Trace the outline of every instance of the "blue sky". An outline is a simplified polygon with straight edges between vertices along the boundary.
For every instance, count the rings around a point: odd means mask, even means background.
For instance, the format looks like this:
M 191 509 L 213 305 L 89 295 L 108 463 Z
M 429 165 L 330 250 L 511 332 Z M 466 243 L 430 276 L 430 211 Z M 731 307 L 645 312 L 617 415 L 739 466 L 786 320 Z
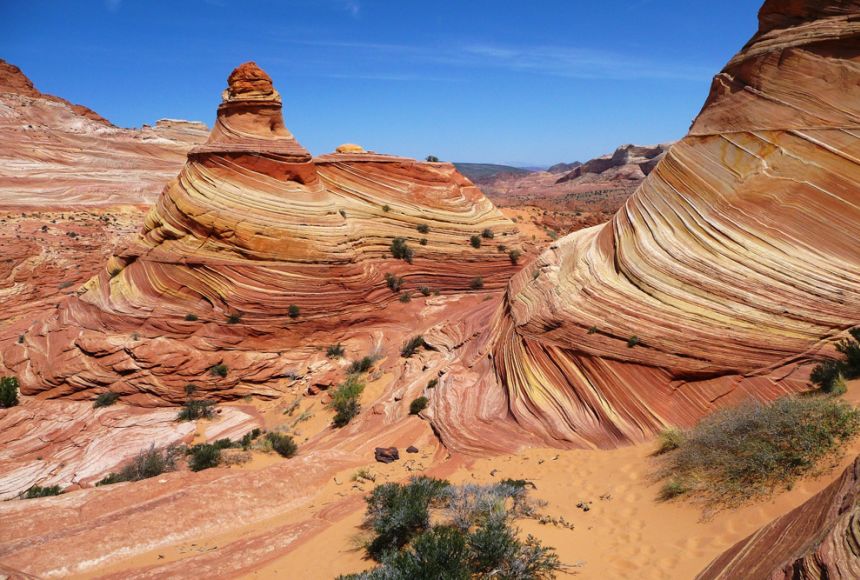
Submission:
M 543 165 L 592 158 L 625 143 L 647 144 L 682 138 L 704 101 L 712 78 L 754 33 L 760 0 L 693 1 L 689 0 L 551 0 L 526 2 L 501 0 L 271 0 L 99 0 L 72 2 L 41 0 L 0 0 L 0 57 L 20 66 L 40 90 L 89 106 L 120 126 L 137 126 L 164 117 L 202 120 L 211 126 L 229 71 L 242 62 L 253 59 L 271 75 L 283 98 L 286 124 L 313 154 L 326 153 L 342 142 L 354 142 L 377 151 L 422 157 L 432 153 L 445 160 Z

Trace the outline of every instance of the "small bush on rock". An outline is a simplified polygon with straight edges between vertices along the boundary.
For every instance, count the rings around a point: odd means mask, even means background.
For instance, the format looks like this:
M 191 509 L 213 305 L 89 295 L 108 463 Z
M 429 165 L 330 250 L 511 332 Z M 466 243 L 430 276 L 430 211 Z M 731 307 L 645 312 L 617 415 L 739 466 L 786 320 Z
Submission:
M 41 487 L 43 486 L 34 485 L 27 490 L 23 495 L 23 499 L 31 499 L 50 496 L 55 496 L 61 494 L 62 491 L 59 485 Z
M 191 399 L 185 402 L 177 417 L 178 421 L 185 421 L 201 419 L 210 419 L 213 415 L 214 401 L 198 399 Z
M 350 375 L 345 382 L 340 385 L 331 393 L 332 399 L 329 406 L 335 411 L 335 415 L 333 419 L 333 425 L 338 428 L 346 426 L 360 411 L 360 407 L 359 398 L 364 389 L 364 384 L 358 380 L 357 375 Z
M 157 476 L 174 469 L 177 450 L 174 446 L 163 450 L 157 449 L 152 445 L 149 449 L 141 452 L 117 473 L 111 473 L 96 484 L 98 486 L 128 481 L 137 481 Z
M 484 285 L 483 278 L 479 276 L 472 279 L 470 283 L 470 288 L 474 290 L 478 290 L 483 288 Z
M 404 282 L 404 278 L 396 276 L 392 273 L 386 273 L 385 278 L 388 288 L 394 292 L 399 292 Z
M 470 243 L 473 248 L 477 249 L 481 247 L 481 237 L 478 235 L 473 235 L 470 239 Z
M 375 361 L 374 357 L 370 356 L 366 356 L 358 360 L 352 362 L 348 369 L 348 374 L 359 374 L 368 372 L 372 367 Z
M 0 408 L 10 408 L 19 404 L 19 400 L 18 395 L 19 385 L 17 377 L 13 376 L 7 376 L 0 378 Z
M 219 376 L 223 378 L 227 376 L 228 372 L 228 368 L 225 364 L 221 363 L 212 366 L 209 370 L 210 374 L 215 376 Z
M 344 353 L 344 347 L 339 343 L 334 345 L 330 345 L 327 349 L 327 358 L 339 358 L 343 357 Z
M 418 335 L 412 338 L 404 344 L 401 350 L 401 354 L 404 358 L 408 358 L 412 356 L 419 348 L 427 346 L 425 340 L 424 342 L 423 336 Z
M 221 459 L 221 449 L 215 445 L 209 444 L 198 444 L 190 448 L 189 452 L 191 456 L 188 464 L 190 469 L 195 472 L 219 466 Z
M 411 264 L 412 262 L 414 253 L 412 249 L 408 247 L 405 239 L 398 237 L 393 240 L 391 244 L 390 249 L 393 257 L 397 259 L 401 259 Z
M 428 405 L 429 401 L 426 397 L 422 396 L 413 400 L 410 405 L 410 415 L 416 415 L 425 409 Z
M 120 397 L 119 393 L 108 391 L 98 395 L 94 402 L 93 407 L 98 408 L 110 406 L 114 404 Z
M 271 444 L 274 451 L 283 457 L 288 458 L 292 457 L 296 454 L 298 447 L 291 436 L 282 433 L 274 432 L 269 432 L 266 437 Z

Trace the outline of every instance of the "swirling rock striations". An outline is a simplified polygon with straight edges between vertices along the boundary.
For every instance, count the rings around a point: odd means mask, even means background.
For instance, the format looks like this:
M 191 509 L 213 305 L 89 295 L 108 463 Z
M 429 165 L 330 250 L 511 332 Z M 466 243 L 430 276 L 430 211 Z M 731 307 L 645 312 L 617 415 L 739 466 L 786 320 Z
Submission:
M 697 576 L 698 580 L 727 580 L 732 578 L 801 580 L 814 579 L 848 580 L 860 577 L 860 457 L 834 482 L 800 506 L 769 524 L 735 545 L 715 559 Z
M 607 224 L 565 236 L 511 281 L 494 348 L 495 369 L 508 397 L 504 415 L 544 440 L 563 445 L 608 447 L 644 439 L 666 425 L 689 425 L 719 406 L 749 398 L 768 399 L 807 388 L 808 362 L 844 330 L 860 323 L 860 92 L 860 1 L 788 2 L 769 0 L 761 10 L 761 30 L 714 80 L 710 96 L 687 137 L 676 144 L 635 193 Z M 455 392 L 438 402 L 437 426 L 457 445 L 480 448 L 487 437 L 469 433 L 469 419 Z
M 207 128 L 200 123 L 164 119 L 138 130 L 118 128 L 90 109 L 38 91 L 18 67 L 0 59 L 0 208 L 35 206 L 42 210 L 51 207 L 67 208 L 78 205 L 96 206 L 151 203 L 163 186 L 181 166 L 189 149 L 205 139 Z
M 168 184 L 146 218 L 141 234 L 107 262 L 104 271 L 49 315 L 38 320 L 3 346 L 1 363 L 21 379 L 23 393 L 86 398 L 107 385 L 146 404 L 183 400 L 183 385 L 193 380 L 217 397 L 232 398 L 252 393 L 275 396 L 274 384 L 290 378 L 292 361 L 282 356 L 285 350 L 306 348 L 309 334 L 341 329 L 355 322 L 387 321 L 405 317 L 400 293 L 388 289 L 387 273 L 402 278 L 403 290 L 414 295 L 418 287 L 441 293 L 502 290 L 516 267 L 497 244 L 517 248 L 516 228 L 472 184 L 447 163 L 428 163 L 370 152 L 354 145 L 314 160 L 283 124 L 280 96 L 266 74 L 251 62 L 232 72 L 209 140 L 192 150 L 179 176 Z M 412 259 L 394 259 L 392 242 L 402 237 Z M 227 378 L 206 372 L 214 364 L 226 364 L 230 370 Z M 477 249 L 469 241 L 487 230 L 493 234 Z

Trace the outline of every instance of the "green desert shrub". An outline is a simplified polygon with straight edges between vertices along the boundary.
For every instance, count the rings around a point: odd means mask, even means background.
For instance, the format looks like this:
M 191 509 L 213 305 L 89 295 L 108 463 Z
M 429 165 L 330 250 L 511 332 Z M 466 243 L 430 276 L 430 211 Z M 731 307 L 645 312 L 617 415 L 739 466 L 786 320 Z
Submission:
M 262 433 L 261 429 L 255 427 L 252 431 L 248 432 L 243 436 L 239 442 L 239 446 L 244 450 L 249 450 L 254 440 L 256 440 Z
M 203 443 L 195 445 L 189 449 L 190 458 L 188 464 L 190 469 L 195 472 L 219 466 L 221 459 L 221 448 L 215 445 Z
M 411 302 L 411 296 L 408 292 L 404 292 L 400 295 L 399 300 L 400 302 L 405 303 Z
M 627 344 L 628 348 L 631 348 L 637 346 L 641 342 L 638 336 L 633 335 L 635 336 L 632 336 L 628 339 Z
M 473 248 L 477 249 L 481 247 L 481 236 L 477 235 L 473 235 L 470 239 L 470 243 Z
M 27 490 L 23 495 L 23 499 L 31 499 L 58 495 L 62 493 L 62 491 L 59 485 L 47 486 L 43 487 L 38 485 L 34 485 Z
M 271 432 L 266 435 L 266 437 L 271 444 L 273 450 L 283 457 L 288 458 L 292 457 L 296 454 L 298 447 L 291 436 L 283 433 L 275 432 Z
M 390 248 L 391 253 L 394 258 L 403 260 L 411 264 L 413 259 L 414 254 L 413 250 L 409 247 L 404 238 L 398 237 L 392 241 Z
M 96 484 L 98 486 L 128 481 L 137 481 L 154 477 L 175 469 L 175 462 L 177 451 L 176 447 L 169 447 L 165 449 L 156 449 L 153 444 L 149 449 L 142 451 L 118 472 L 112 472 Z
M 815 366 L 810 374 L 810 381 L 818 386 L 826 393 L 841 394 L 846 392 L 845 379 L 852 379 L 860 377 L 860 329 L 853 329 L 849 331 L 851 337 L 840 341 L 836 345 L 837 351 L 843 355 L 843 360 L 826 360 Z
M 438 378 L 434 378 L 427 382 L 426 388 L 429 389 L 435 388 L 438 384 Z
M 860 428 L 860 411 L 834 397 L 811 396 L 799 398 L 788 397 L 766 404 L 752 402 L 716 412 L 675 440 L 677 447 L 664 453 L 659 475 L 675 488 L 696 496 L 713 507 L 732 507 L 768 494 L 780 487 L 788 488 L 799 478 L 815 472 L 840 455 L 842 446 L 856 437 Z
M 422 295 L 426 297 L 431 295 L 431 288 L 430 288 L 426 286 L 421 286 L 417 289 Z
M 177 416 L 178 421 L 185 421 L 211 418 L 213 414 L 214 401 L 199 399 L 189 399 L 184 403 Z
M 543 546 L 532 535 L 521 541 L 512 520 L 523 516 L 522 507 L 528 505 L 525 486 L 519 487 L 501 483 L 485 486 L 468 485 L 452 487 L 447 481 L 417 476 L 405 484 L 387 483 L 376 487 L 367 498 L 367 510 L 362 527 L 374 535 L 367 545 L 367 554 L 381 564 L 366 572 L 340 577 L 345 580 L 441 579 L 500 578 L 522 580 L 530 579 L 537 580 L 552 578 L 562 567 L 553 549 Z M 431 510 L 440 516 L 434 516 L 431 524 Z
M 388 212 L 391 210 L 390 206 L 386 204 L 382 206 L 382 210 L 387 213 Z
M 419 240 L 419 244 L 422 246 L 426 246 L 428 242 L 427 238 L 422 238 Z
M 228 368 L 224 363 L 219 363 L 210 367 L 209 372 L 214 376 L 219 376 L 223 378 L 227 376 L 228 372 Z
M 228 315 L 226 320 L 228 324 L 236 324 L 242 321 L 241 320 L 242 315 L 239 313 L 232 313 Z
M 426 397 L 422 396 L 413 400 L 410 404 L 410 415 L 416 415 L 425 409 L 428 405 L 429 401 Z
M 438 157 L 433 155 L 429 155 L 426 157 L 426 161 L 429 162 L 438 162 L 440 161 Z
M 389 289 L 393 292 L 399 292 L 403 285 L 404 281 L 404 277 L 399 277 L 391 273 L 386 273 L 385 276 L 386 283 Z
M 842 374 L 842 363 L 832 360 L 827 360 L 815 366 L 810 374 L 810 381 L 820 387 L 823 392 L 830 393 L 835 393 L 840 394 L 845 392 L 845 388 L 844 378 Z
M 470 283 L 470 288 L 474 290 L 478 290 L 483 288 L 484 285 L 483 278 L 479 276 L 474 278 L 473 278 L 471 282 Z
M 13 376 L 6 376 L 4 377 L 0 377 L 0 408 L 10 408 L 19 404 L 18 392 L 19 390 L 19 385 L 17 377 Z
M 365 356 L 360 359 L 353 361 L 348 368 L 348 374 L 359 374 L 368 372 L 372 367 L 376 359 L 372 356 Z
M 494 237 L 494 233 L 491 229 L 487 228 L 482 231 L 481 236 L 482 237 L 486 239 L 493 239 Z
M 336 343 L 338 344 L 330 345 L 327 349 L 327 358 L 339 358 L 343 357 L 345 351 L 343 347 L 340 343 Z
M 521 257 L 521 252 L 522 251 L 515 249 L 508 251 L 508 255 L 510 260 L 513 265 L 517 265 L 518 264 Z
M 373 532 L 375 536 L 368 546 L 368 554 L 377 559 L 390 550 L 397 550 L 406 545 L 415 535 L 430 528 L 430 505 L 441 506 L 445 490 L 450 484 L 446 481 L 424 476 L 413 477 L 408 484 L 388 483 L 376 487 L 367 499 L 367 507 L 364 526 Z
M 426 224 L 419 224 L 416 229 L 420 233 L 425 234 L 429 233 L 430 229 L 428 225 Z
M 98 395 L 93 403 L 93 407 L 96 408 L 105 407 L 113 405 L 120 397 L 119 393 L 108 391 Z
M 189 313 L 184 316 L 185 321 L 195 321 L 199 320 L 197 315 L 192 313 Z
M 288 314 L 290 318 L 295 319 L 299 317 L 300 315 L 300 307 L 294 304 L 288 307 Z
M 330 408 L 336 412 L 332 422 L 334 426 L 338 428 L 346 426 L 360 411 L 360 405 L 359 398 L 364 389 L 365 384 L 358 380 L 357 375 L 349 375 L 345 382 L 341 384 L 331 393 L 332 399 L 329 404 Z
M 658 447 L 657 454 L 662 454 L 679 448 L 684 442 L 684 433 L 680 430 L 676 428 L 669 428 L 664 430 L 659 434 L 658 441 Z
M 405 358 L 409 358 L 420 348 L 426 346 L 426 342 L 421 335 L 413 337 L 404 344 L 401 349 L 401 356 Z

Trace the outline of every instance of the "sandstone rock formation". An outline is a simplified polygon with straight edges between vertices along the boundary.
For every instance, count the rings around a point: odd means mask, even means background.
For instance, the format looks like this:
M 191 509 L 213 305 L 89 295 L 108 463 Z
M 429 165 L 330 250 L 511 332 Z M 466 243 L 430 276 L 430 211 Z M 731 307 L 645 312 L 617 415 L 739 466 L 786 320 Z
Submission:
M 642 180 L 650 173 L 663 158 L 672 144 L 660 144 L 662 145 L 648 146 L 624 145 L 616 149 L 615 153 L 593 159 L 573 167 L 571 171 L 559 178 L 557 183 L 562 183 L 593 174 L 594 178 L 602 181 L 625 180 Z
M 151 446 L 162 449 L 171 445 L 190 442 L 196 427 L 192 422 L 177 423 L 175 409 L 150 410 L 120 405 L 95 410 L 91 403 L 63 401 L 29 401 L 26 405 L 14 407 L 0 413 L 0 432 L 5 443 L 0 451 L 0 500 L 12 499 L 35 484 L 43 486 L 58 485 L 65 490 L 80 485 L 93 484 L 111 471 L 116 470 L 128 460 Z M 211 441 L 223 437 L 237 438 L 259 425 L 253 416 L 234 407 L 220 409 L 219 421 L 213 425 L 206 438 Z
M 486 424 L 508 417 L 520 427 L 558 445 L 609 447 L 644 439 L 666 425 L 689 425 L 718 407 L 748 398 L 768 399 L 807 388 L 808 363 L 847 329 L 860 323 L 860 195 L 860 138 L 860 2 L 789 2 L 770 0 L 763 6 L 761 30 L 714 80 L 711 94 L 687 137 L 676 144 L 610 222 L 563 238 L 511 281 L 506 305 L 497 322 L 493 362 L 505 395 L 496 395 L 490 380 L 483 383 L 483 394 L 454 389 L 434 400 L 435 423 L 447 442 L 469 448 L 487 446 Z M 482 401 L 480 410 L 464 411 L 476 398 Z
M 697 576 L 698 580 L 727 580 L 740 577 L 752 579 L 820 579 L 847 580 L 860 577 L 860 544 L 858 540 L 858 523 L 860 519 L 860 458 L 858 458 L 836 481 L 799 507 L 769 524 L 720 555 Z
M 382 322 L 402 319 L 409 306 L 401 306 L 401 293 L 389 289 L 386 275 L 402 278 L 403 291 L 414 294 L 417 287 L 441 294 L 501 290 L 516 267 L 496 245 L 518 246 L 514 227 L 480 192 L 448 163 L 425 163 L 351 147 L 313 159 L 283 124 L 280 96 L 266 74 L 251 62 L 232 72 L 209 140 L 192 150 L 179 176 L 168 184 L 146 218 L 141 233 L 105 264 L 104 270 L 48 315 L 15 327 L 0 338 L 0 366 L 19 377 L 24 395 L 89 399 L 108 385 L 142 405 L 182 402 L 184 385 L 193 381 L 212 396 L 228 400 L 250 394 L 277 396 L 279 386 L 293 383 L 298 368 L 319 345 L 308 344 L 313 332 L 340 332 L 354 322 Z M 475 249 L 469 240 L 489 229 L 494 237 Z M 394 259 L 391 246 L 398 237 L 404 244 L 402 259 Z M 229 369 L 225 377 L 208 370 L 221 363 Z
M 165 119 L 139 130 L 117 128 L 97 113 L 81 105 L 74 105 L 63 99 L 39 92 L 19 68 L 0 59 L 0 208 L 27 206 L 68 208 L 73 205 L 102 205 L 151 203 L 162 187 L 164 182 L 175 175 L 190 148 L 206 138 L 206 126 L 200 123 Z

